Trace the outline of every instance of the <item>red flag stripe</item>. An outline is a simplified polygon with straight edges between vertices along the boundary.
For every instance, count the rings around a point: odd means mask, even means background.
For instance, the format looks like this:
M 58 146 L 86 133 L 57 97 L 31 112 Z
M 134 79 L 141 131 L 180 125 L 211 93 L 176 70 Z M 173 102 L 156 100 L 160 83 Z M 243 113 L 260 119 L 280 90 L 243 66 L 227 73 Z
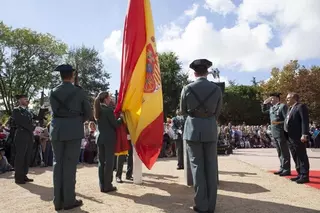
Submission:
M 135 148 L 140 158 L 144 163 L 148 169 L 151 169 L 154 164 L 155 163 L 162 148 L 162 143 L 158 142 L 163 140 L 163 132 L 161 131 L 153 131 L 156 129 L 163 129 L 163 113 L 160 113 L 158 117 L 143 130 L 140 134 L 135 144 Z
M 134 70 L 138 60 L 141 54 L 144 49 L 146 42 L 146 36 L 145 13 L 144 0 L 130 0 L 129 3 L 127 15 L 125 21 L 124 31 L 123 36 L 122 57 L 121 70 L 121 83 L 118 96 L 117 106 L 115 111 L 120 112 L 127 89 L 131 79 L 132 74 Z

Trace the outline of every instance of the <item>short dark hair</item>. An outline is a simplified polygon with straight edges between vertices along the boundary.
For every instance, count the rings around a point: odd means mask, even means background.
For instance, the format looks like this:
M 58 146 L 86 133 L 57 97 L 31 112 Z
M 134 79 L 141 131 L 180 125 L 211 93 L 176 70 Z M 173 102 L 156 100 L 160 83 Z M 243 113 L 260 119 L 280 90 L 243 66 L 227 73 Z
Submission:
M 61 75 L 62 80 L 71 79 L 73 75 L 73 72 L 60 72 L 60 77 Z
M 197 75 L 202 76 L 208 73 L 208 71 L 207 67 L 203 66 L 200 66 L 196 68 L 196 71 Z

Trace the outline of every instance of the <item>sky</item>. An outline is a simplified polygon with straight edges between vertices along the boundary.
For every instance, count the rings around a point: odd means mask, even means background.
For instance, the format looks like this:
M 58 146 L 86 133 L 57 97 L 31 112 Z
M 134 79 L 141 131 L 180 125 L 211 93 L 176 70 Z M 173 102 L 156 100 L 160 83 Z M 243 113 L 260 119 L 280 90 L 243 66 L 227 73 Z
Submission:
M 192 72 L 187 66 L 194 60 L 200 58 L 207 58 L 213 62 L 213 67 L 220 70 L 221 81 L 235 80 L 239 84 L 250 84 L 253 76 L 257 81 L 266 80 L 270 77 L 270 70 L 274 67 L 281 67 L 293 59 L 298 59 L 304 66 L 320 65 L 320 0 L 181 0 L 151 0 L 151 3 L 156 34 L 157 47 L 159 52 L 172 51 L 177 54 L 182 65 L 183 71 L 188 72 L 191 79 L 193 78 Z M 128 0 L 96 0 L 92 1 L 76 0 L 0 0 L 0 19 L 6 24 L 15 28 L 25 27 L 43 33 L 49 33 L 66 43 L 71 47 L 84 45 L 90 47 L 95 47 L 100 53 L 105 65 L 105 69 L 111 74 L 110 84 L 112 92 L 119 87 L 122 37 L 124 21 L 127 10 Z

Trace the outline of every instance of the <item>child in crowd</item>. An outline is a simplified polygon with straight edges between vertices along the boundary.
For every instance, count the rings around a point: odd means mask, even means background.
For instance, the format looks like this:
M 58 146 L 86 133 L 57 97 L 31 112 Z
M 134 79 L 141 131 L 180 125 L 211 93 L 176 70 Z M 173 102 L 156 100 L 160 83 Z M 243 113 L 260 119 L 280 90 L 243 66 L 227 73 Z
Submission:
M 14 170 L 10 164 L 8 162 L 6 156 L 5 158 L 5 153 L 4 148 L 0 148 L 0 174 L 10 171 L 14 171 Z
M 96 125 L 94 122 L 90 122 L 89 125 L 89 131 L 90 129 L 89 135 L 87 139 L 87 142 L 85 150 L 87 159 L 86 159 L 89 164 L 92 164 L 97 162 L 97 152 L 96 135 Z
M 85 138 L 83 138 L 81 142 L 80 157 L 79 161 L 80 163 L 84 163 L 84 156 L 85 148 L 87 144 L 87 139 Z

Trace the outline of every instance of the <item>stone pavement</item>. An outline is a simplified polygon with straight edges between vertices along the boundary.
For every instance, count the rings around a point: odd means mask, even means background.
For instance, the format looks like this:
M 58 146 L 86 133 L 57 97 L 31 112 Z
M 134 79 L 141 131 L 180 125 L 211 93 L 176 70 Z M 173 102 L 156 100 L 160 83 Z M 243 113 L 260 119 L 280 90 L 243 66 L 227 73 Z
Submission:
M 110 194 L 102 194 L 99 192 L 97 176 L 97 169 L 95 165 L 89 165 L 79 166 L 77 177 L 77 197 L 84 200 L 84 206 L 69 212 L 112 213 L 154 213 L 158 212 L 171 213 L 184 213 L 193 212 L 190 208 L 193 204 L 193 189 L 183 185 L 183 171 L 176 171 L 176 159 L 160 159 L 151 171 L 144 168 L 143 178 L 144 182 L 143 186 L 134 185 L 128 182 L 121 184 L 117 184 L 118 192 Z M 307 186 L 294 184 L 287 180 L 273 175 L 254 165 L 252 165 L 239 159 L 240 153 L 232 156 L 219 156 L 220 181 L 217 204 L 216 213 L 311 213 L 320 212 L 320 206 L 319 191 Z M 52 201 L 52 173 L 51 169 L 35 168 L 31 170 L 30 177 L 35 179 L 35 183 L 19 186 L 13 183 L 13 176 L 9 173 L 0 175 L 0 192 L 1 196 L 0 205 L 0 213 L 15 213 L 17 212 L 40 213 L 54 212 Z M 259 155 L 259 151 L 241 150 L 241 154 L 255 154 Z M 268 161 L 269 157 L 263 156 L 265 150 L 261 149 L 262 157 L 255 156 L 262 161 Z
M 275 170 L 279 169 L 279 160 L 277 156 L 277 153 L 275 148 L 271 148 L 269 149 L 239 149 L 235 150 L 233 157 L 235 157 L 240 160 L 242 161 L 269 171 L 271 170 Z M 308 149 L 307 151 L 309 159 L 310 165 L 310 170 L 320 170 L 320 149 Z M 294 162 L 291 157 L 291 166 L 292 170 L 295 170 L 295 166 Z

